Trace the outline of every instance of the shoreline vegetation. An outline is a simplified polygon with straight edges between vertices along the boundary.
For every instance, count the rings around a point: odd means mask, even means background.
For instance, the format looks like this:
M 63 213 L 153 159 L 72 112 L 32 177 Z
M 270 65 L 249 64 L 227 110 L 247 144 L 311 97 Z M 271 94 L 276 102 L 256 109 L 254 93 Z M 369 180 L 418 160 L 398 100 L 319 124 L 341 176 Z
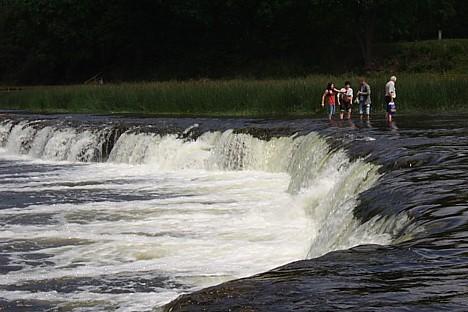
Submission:
M 10 90 L 6 87 L 2 87 L 0 93 L 0 109 L 10 109 L 25 110 L 37 113 L 135 113 L 140 114 L 256 117 L 264 116 L 279 117 L 310 116 L 325 116 L 325 110 L 320 106 L 322 93 L 328 81 L 333 81 L 340 89 L 346 80 L 350 80 L 355 91 L 357 90 L 359 76 L 351 74 L 338 76 L 315 75 L 302 78 L 266 80 L 237 79 L 229 80 L 198 80 L 155 82 L 143 82 L 96 85 L 38 86 L 25 86 Z M 464 112 L 468 107 L 468 74 L 401 73 L 397 77 L 398 113 L 457 112 Z M 383 94 L 384 86 L 390 75 L 379 74 L 366 77 L 372 89 L 372 114 L 383 112 L 384 103 Z
M 263 75 L 243 75 L 221 78 L 197 78 L 193 80 L 140 81 L 130 82 L 104 81 L 104 85 L 94 84 L 87 84 L 36 86 L 9 84 L 0 85 L 0 109 L 11 110 L 23 110 L 39 113 L 51 113 L 142 114 L 168 116 L 282 117 L 325 116 L 327 110 L 321 107 L 321 97 L 328 82 L 333 81 L 340 89 L 346 80 L 350 81 L 356 93 L 360 75 L 351 71 L 345 74 L 335 75 L 316 74 L 300 75 L 301 72 L 310 73 L 314 71 L 305 67 L 297 68 L 286 60 L 282 60 L 280 65 L 285 71 L 275 69 L 278 64 L 264 64 L 261 70 L 257 68 Z M 398 113 L 466 112 L 468 104 L 468 39 L 445 39 L 408 42 L 400 42 L 376 45 L 374 59 L 377 71 L 364 76 L 372 88 L 372 98 L 371 115 L 384 111 L 384 85 L 392 74 L 397 75 Z M 331 57 L 341 63 L 349 58 L 331 55 Z M 225 67 L 224 72 L 229 73 L 229 69 Z M 328 64 L 333 61 L 329 60 L 322 64 Z M 270 75 L 273 70 L 276 74 Z

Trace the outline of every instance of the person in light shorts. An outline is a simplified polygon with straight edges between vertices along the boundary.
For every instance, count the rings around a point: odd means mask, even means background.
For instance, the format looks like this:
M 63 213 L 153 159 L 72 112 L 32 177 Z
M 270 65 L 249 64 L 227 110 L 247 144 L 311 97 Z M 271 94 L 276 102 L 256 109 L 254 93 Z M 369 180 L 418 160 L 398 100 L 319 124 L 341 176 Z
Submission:
M 385 86 L 385 93 L 386 113 L 386 117 L 387 121 L 391 123 L 395 114 L 396 114 L 396 101 L 395 103 L 396 95 L 396 89 L 395 84 L 397 79 L 396 76 L 392 76 Z
M 360 81 L 360 87 L 358 92 L 357 93 L 358 98 L 359 102 L 359 109 L 360 119 L 362 120 L 364 115 L 367 120 L 371 119 L 370 118 L 371 94 L 371 89 L 369 85 L 363 77 Z

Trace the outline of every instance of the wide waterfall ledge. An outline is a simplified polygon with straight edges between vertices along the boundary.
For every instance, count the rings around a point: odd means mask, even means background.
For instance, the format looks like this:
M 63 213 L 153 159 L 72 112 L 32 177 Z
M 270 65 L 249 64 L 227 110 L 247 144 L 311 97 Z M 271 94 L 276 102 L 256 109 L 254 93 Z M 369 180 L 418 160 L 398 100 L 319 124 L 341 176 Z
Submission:
M 27 221 L 6 223 L 1 238 L 13 241 L 55 242 L 46 250 L 52 255 L 50 267 L 45 273 L 41 267 L 27 267 L 8 273 L 0 284 L 4 285 L 42 283 L 69 278 L 95 278 L 104 274 L 126 277 L 131 271 L 140 274 L 156 271 L 165 282 L 158 286 L 161 291 L 152 298 L 152 304 L 161 305 L 183 293 L 232 279 L 259 273 L 296 260 L 318 257 L 332 251 L 364 244 L 389 244 L 407 220 L 400 216 L 375 216 L 363 222 L 354 217 L 354 210 L 359 204 L 359 195 L 376 184 L 380 177 L 378 166 L 361 159 L 350 160 L 344 149 L 331 148 L 325 139 L 315 132 L 273 137 L 264 140 L 235 129 L 211 131 L 190 135 L 197 125 L 175 133 L 160 133 L 136 126 L 71 124 L 55 125 L 47 121 L 4 119 L 0 125 L 1 160 L 3 169 L 13 165 L 26 168 L 21 177 L 7 172 L 2 190 L 31 198 L 29 202 L 5 201 L 2 213 L 14 220 L 39 219 L 46 215 L 51 221 L 38 225 Z M 46 292 L 58 301 L 91 300 L 82 293 L 73 298 L 67 298 L 66 294 Z M 38 298 L 42 294 L 31 292 L 20 296 Z M 123 302 L 129 298 L 126 294 L 111 299 Z M 111 300 L 109 296 L 102 294 L 93 299 Z M 14 292 L 3 291 L 4 297 L 13 298 Z M 143 296 L 134 303 L 143 305 L 147 298 Z

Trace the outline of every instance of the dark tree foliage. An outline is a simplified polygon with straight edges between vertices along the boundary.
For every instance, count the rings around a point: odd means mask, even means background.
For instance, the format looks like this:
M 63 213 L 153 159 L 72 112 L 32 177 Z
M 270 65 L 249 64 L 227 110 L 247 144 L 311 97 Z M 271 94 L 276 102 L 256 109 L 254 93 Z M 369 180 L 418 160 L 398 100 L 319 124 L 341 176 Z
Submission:
M 209 77 L 234 77 L 238 76 L 269 77 L 283 75 L 304 75 L 309 73 L 344 71 L 363 65 L 371 69 L 373 65 L 373 47 L 377 43 L 434 39 L 441 28 L 446 37 L 468 37 L 468 1 L 458 0 L 205 0 L 0 0 L 0 81 L 7 83 L 36 84 L 71 83 L 82 82 L 101 71 L 106 80 L 183 79 Z

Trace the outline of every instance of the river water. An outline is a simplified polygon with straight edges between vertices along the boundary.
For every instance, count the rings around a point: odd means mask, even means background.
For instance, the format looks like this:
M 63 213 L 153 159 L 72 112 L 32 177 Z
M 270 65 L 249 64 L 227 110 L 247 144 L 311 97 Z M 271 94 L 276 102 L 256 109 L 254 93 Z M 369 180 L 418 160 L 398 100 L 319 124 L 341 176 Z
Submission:
M 382 121 L 328 124 L 320 120 L 177 119 L 64 115 L 45 116 L 20 114 L 3 116 L 0 122 L 0 272 L 0 308 L 10 311 L 152 311 L 184 294 L 197 293 L 183 297 L 171 307 L 189 311 L 199 309 L 200 302 L 212 311 L 244 306 L 265 311 L 321 308 L 354 308 L 376 302 L 374 291 L 391 302 L 410 294 L 416 302 L 426 300 L 428 308 L 468 308 L 468 284 L 465 280 L 468 194 L 468 124 L 463 117 L 416 118 L 407 117 L 390 126 Z M 420 279 L 395 275 L 391 289 L 369 279 L 383 273 L 379 271 L 422 272 Z M 202 289 L 231 280 L 227 291 L 213 293 Z M 268 271 L 283 265 L 287 266 L 267 273 L 269 277 L 237 279 Z M 310 300 L 310 294 L 321 291 L 320 298 Z

